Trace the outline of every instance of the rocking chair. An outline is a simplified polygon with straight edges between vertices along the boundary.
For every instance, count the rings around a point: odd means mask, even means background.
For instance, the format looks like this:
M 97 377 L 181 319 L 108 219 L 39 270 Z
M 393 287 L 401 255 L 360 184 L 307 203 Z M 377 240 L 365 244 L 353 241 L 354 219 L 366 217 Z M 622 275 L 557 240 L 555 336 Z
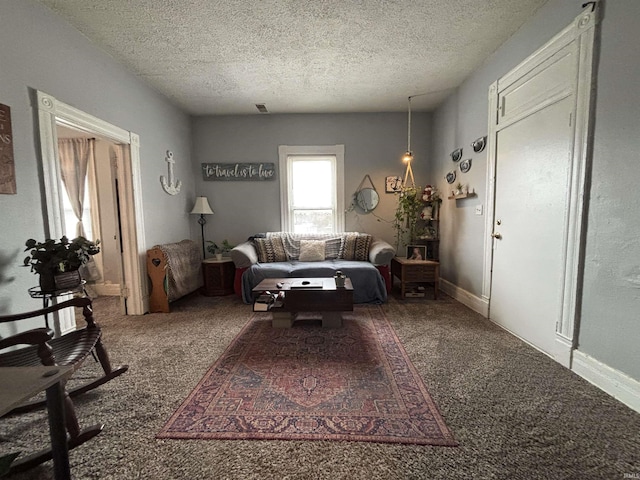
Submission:
M 12 367 L 46 365 L 70 365 L 75 373 L 89 355 L 95 352 L 100 362 L 104 374 L 94 380 L 68 391 L 65 387 L 65 423 L 69 435 L 68 448 L 72 449 L 99 434 L 104 425 L 96 425 L 80 430 L 72 401 L 69 397 L 83 393 L 107 382 L 128 370 L 127 365 L 112 370 L 108 354 L 101 341 L 101 328 L 94 322 L 90 298 L 75 298 L 47 308 L 26 313 L 6 316 L 0 316 L 0 323 L 12 322 L 47 315 L 65 308 L 81 307 L 87 326 L 53 339 L 53 331 L 46 328 L 36 328 L 0 340 L 0 350 L 19 345 L 30 345 L 23 348 L 0 353 L 0 367 Z M 52 451 L 47 449 L 20 460 L 13 465 L 12 471 L 27 469 L 52 458 Z M 45 400 L 23 404 L 13 409 L 9 414 L 24 412 L 45 405 Z

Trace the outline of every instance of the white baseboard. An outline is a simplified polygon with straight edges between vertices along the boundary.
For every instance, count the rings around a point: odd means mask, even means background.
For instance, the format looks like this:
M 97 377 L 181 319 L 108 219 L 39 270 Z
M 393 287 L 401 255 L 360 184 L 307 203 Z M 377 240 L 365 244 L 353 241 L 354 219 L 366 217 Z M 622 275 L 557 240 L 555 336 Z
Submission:
M 107 284 L 92 284 L 88 286 L 94 291 L 96 295 L 101 296 L 120 296 L 121 293 L 119 284 L 105 283 Z
M 445 293 L 484 317 L 488 319 L 489 313 L 489 305 L 488 301 L 482 298 L 478 297 L 446 280 L 440 279 L 440 289 Z
M 573 356 L 572 371 L 579 375 L 591 383 L 636 411 L 640 413 L 640 382 L 617 370 L 612 368 L 590 356 L 578 350 L 574 350 Z

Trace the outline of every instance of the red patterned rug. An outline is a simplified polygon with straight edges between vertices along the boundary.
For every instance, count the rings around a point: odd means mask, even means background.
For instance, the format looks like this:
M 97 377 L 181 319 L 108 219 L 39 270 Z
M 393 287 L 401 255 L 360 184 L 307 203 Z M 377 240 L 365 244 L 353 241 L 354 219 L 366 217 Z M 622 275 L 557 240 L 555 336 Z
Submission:
M 311 314 L 308 320 L 298 320 L 291 329 L 272 329 L 269 314 L 255 314 L 169 420 L 157 437 L 180 439 L 275 439 L 298 440 L 341 440 L 455 446 L 455 441 L 381 308 L 377 306 L 356 306 L 354 312 L 344 313 L 343 328 L 323 329 Z

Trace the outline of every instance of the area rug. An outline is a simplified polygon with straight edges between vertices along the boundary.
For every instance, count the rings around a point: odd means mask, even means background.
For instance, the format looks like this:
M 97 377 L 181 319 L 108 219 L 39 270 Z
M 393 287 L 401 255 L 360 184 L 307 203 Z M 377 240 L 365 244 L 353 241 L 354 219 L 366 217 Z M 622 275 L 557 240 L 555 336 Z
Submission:
M 158 434 L 157 438 L 190 439 L 260 439 L 360 441 L 455 446 L 456 442 L 380 306 L 355 305 L 354 312 L 344 313 L 343 327 L 334 329 L 322 328 L 320 318 L 311 314 L 296 321 L 291 329 L 272 329 L 269 313 L 256 313 L 211 368 Z

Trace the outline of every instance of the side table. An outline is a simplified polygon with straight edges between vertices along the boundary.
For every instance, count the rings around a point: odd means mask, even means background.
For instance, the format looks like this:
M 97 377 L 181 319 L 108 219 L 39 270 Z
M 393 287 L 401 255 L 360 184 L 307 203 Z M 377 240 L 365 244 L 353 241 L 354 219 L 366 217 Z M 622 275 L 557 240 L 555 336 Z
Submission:
M 438 299 L 439 281 L 439 262 L 428 260 L 409 260 L 403 257 L 394 257 L 391 261 L 391 276 L 399 278 L 401 285 L 401 298 L 406 299 L 406 293 L 407 283 L 433 283 L 434 287 L 434 299 Z
M 224 257 L 221 261 L 214 258 L 204 259 L 202 266 L 204 282 L 203 294 L 207 296 L 219 296 L 233 294 L 234 288 L 235 266 L 232 260 Z

